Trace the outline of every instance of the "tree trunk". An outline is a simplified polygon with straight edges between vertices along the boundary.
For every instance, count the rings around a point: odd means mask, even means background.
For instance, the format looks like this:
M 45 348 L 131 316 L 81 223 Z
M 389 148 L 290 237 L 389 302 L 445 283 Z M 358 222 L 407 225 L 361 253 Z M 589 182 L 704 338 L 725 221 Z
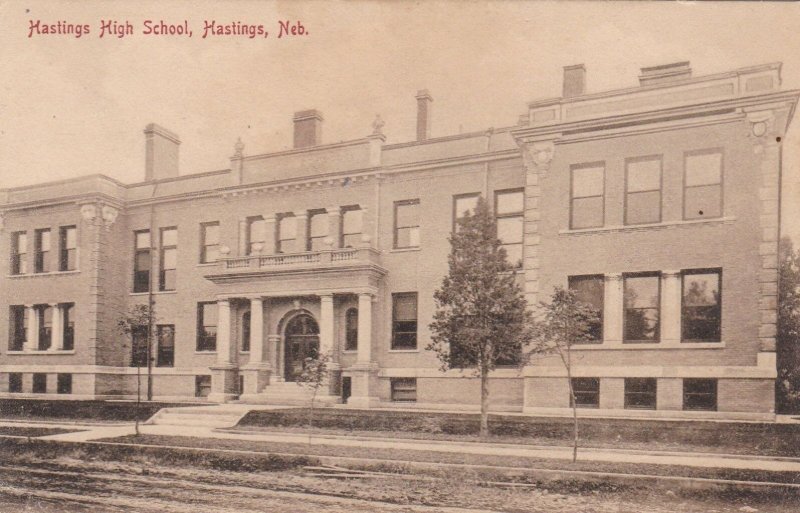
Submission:
M 481 378 L 481 402 L 480 425 L 480 432 L 479 434 L 482 439 L 487 438 L 489 434 L 488 427 L 488 414 L 489 398 L 488 377 L 488 373 L 486 368 L 482 366 L 480 380 Z
M 577 406 L 577 402 L 572 384 L 571 371 L 571 356 L 567 348 L 567 363 L 566 367 L 569 389 L 571 399 L 573 414 L 573 456 L 572 460 L 574 464 L 577 460 L 578 440 L 578 429 Z

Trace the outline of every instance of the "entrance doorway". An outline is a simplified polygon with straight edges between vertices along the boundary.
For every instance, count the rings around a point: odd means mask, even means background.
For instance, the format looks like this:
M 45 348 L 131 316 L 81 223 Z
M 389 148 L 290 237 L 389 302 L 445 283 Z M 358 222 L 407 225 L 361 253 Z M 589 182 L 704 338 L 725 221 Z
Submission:
M 285 357 L 284 376 L 286 381 L 296 381 L 304 370 L 306 358 L 317 358 L 319 349 L 319 329 L 317 323 L 310 314 L 300 314 L 290 320 L 284 332 L 285 348 Z

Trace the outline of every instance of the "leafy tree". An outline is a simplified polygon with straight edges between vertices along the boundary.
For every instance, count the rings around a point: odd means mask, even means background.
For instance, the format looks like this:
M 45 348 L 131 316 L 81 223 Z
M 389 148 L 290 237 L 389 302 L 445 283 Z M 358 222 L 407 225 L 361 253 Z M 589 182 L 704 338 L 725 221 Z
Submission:
M 787 413 L 795 413 L 800 411 L 800 250 L 795 250 L 790 238 L 782 238 L 779 248 L 779 286 L 778 297 L 777 346 L 778 380 L 778 410 Z
M 322 353 L 314 357 L 309 357 L 305 359 L 302 373 L 297 378 L 297 384 L 311 391 L 312 393 L 307 421 L 309 429 L 313 427 L 313 423 L 315 403 L 317 395 L 320 389 L 328 385 L 329 375 L 329 364 L 332 356 L 328 353 Z M 311 435 L 309 431 L 309 442 Z
M 599 320 L 599 311 L 594 307 L 586 303 L 579 301 L 574 291 L 568 290 L 561 287 L 555 287 L 549 303 L 541 302 L 541 315 L 534 328 L 534 343 L 528 357 L 544 354 L 556 354 L 560 359 L 566 371 L 573 415 L 573 462 L 577 461 L 577 451 L 579 437 L 577 411 L 577 402 L 572 381 L 572 345 L 594 341 L 593 327 Z
M 144 356 L 143 354 L 147 369 L 148 393 L 147 399 L 152 401 L 152 332 L 155 321 L 155 310 L 145 304 L 138 304 L 133 306 L 128 310 L 118 319 L 117 326 L 121 333 L 130 338 L 132 350 L 133 348 L 134 339 L 136 335 L 144 335 L 146 339 L 146 350 Z M 137 396 L 135 422 L 135 426 L 136 434 L 139 435 L 139 410 L 141 399 L 141 360 L 136 362 L 137 374 Z M 132 358 L 137 359 L 143 355 L 137 354 L 132 354 Z
M 434 295 L 436 310 L 431 324 L 432 338 L 426 349 L 436 353 L 442 365 L 441 370 L 472 368 L 480 380 L 481 406 L 480 436 L 488 437 L 489 373 L 500 364 L 519 364 L 523 346 L 529 341 L 532 317 L 516 278 L 515 268 L 508 262 L 506 253 L 497 237 L 496 222 L 484 199 L 480 197 L 473 213 L 466 212 L 457 222 L 456 229 L 450 238 L 449 272 Z

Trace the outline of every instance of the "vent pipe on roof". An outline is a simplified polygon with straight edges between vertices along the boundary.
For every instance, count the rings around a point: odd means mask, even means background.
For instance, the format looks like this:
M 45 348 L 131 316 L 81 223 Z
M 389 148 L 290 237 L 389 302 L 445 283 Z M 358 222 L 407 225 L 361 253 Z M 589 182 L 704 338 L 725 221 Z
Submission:
M 293 117 L 294 129 L 294 148 L 312 147 L 321 144 L 322 134 L 322 125 L 323 117 L 321 112 L 313 109 L 296 112 Z
M 432 106 L 433 99 L 427 89 L 418 91 L 416 96 L 417 102 L 417 140 L 420 141 L 430 139 Z
M 565 66 L 563 69 L 563 81 L 562 96 L 565 98 L 584 95 L 585 94 L 586 78 L 586 69 L 583 63 L 575 65 Z

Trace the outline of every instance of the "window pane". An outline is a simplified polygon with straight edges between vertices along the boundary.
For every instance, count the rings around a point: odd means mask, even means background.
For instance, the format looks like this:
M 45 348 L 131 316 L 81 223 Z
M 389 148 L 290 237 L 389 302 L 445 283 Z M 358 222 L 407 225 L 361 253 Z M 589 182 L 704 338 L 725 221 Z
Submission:
M 683 341 L 721 341 L 721 305 L 719 289 L 719 273 L 709 273 L 707 274 L 684 274 L 683 279 L 682 337 Z
M 638 277 L 626 277 L 624 284 L 625 322 L 625 330 L 624 337 L 625 341 L 657 341 L 659 337 L 659 276 L 640 276 Z
M 175 269 L 177 265 L 177 249 L 167 249 L 163 251 L 163 265 L 164 269 Z
M 205 251 L 205 257 L 204 262 L 213 262 L 218 260 L 219 256 L 219 249 L 217 245 L 212 246 L 208 246 Z
M 523 234 L 523 218 L 520 216 L 514 217 L 497 218 L 497 237 L 504 243 L 518 243 L 522 242 Z
M 683 379 L 683 408 L 686 410 L 698 410 L 715 411 L 717 408 L 717 381 L 713 379 Z
M 345 235 L 350 234 L 359 234 L 362 230 L 362 225 L 363 211 L 359 209 L 349 210 L 344 211 L 342 219 L 342 230 Z
M 603 196 L 599 197 L 574 199 L 572 203 L 572 228 L 585 228 L 598 227 L 603 225 L 603 211 L 604 207 Z
M 721 182 L 722 165 L 722 153 L 708 153 L 710 154 L 691 155 L 686 157 L 686 187 L 701 185 L 717 184 Z
M 218 244 L 219 240 L 219 226 L 216 224 L 208 224 L 204 226 L 204 245 L 213 245 Z
M 64 232 L 65 249 L 71 249 L 76 248 L 77 244 L 76 233 L 76 228 L 66 228 Z
M 522 191 L 515 191 L 513 192 L 498 193 L 496 196 L 496 214 L 500 215 L 523 212 L 524 207 L 524 195 Z M 475 198 L 475 202 L 477 205 L 477 198 Z
M 572 378 L 572 387 L 575 398 L 575 405 L 578 407 L 599 407 L 599 378 Z M 572 398 L 570 398 L 570 404 L 572 404 Z
M 570 290 L 574 291 L 578 300 L 593 308 L 597 316 L 597 321 L 591 324 L 589 328 L 589 335 L 591 339 L 600 341 L 603 337 L 602 326 L 602 320 L 604 300 L 604 280 L 603 276 L 576 276 L 568 278 L 568 285 Z
M 217 317 L 218 309 L 216 303 L 204 303 L 203 306 L 203 326 L 217 326 Z
M 630 193 L 627 195 L 626 216 L 626 223 L 630 224 L 645 223 L 655 223 L 661 221 L 661 191 L 657 190 L 658 191 Z
M 265 221 L 262 219 L 253 219 L 249 224 L 249 241 L 251 244 L 257 242 L 263 243 L 265 240 Z
M 397 204 L 396 211 L 397 218 L 396 223 L 397 227 L 407 227 L 418 226 L 418 206 L 417 202 L 412 204 Z
M 420 245 L 419 236 L 419 227 L 412 227 L 410 228 L 398 228 L 397 233 L 397 247 L 416 247 Z
M 150 248 L 150 232 L 136 232 L 136 240 L 135 244 L 137 249 L 143 249 Z
M 324 237 L 328 235 L 328 217 L 327 213 L 317 213 L 313 214 L 310 220 L 310 230 L 309 237 Z
M 417 300 L 416 293 L 412 295 L 396 295 L 394 298 L 394 319 L 397 321 L 412 320 L 416 321 L 417 317 Z
M 602 196 L 604 192 L 604 167 L 593 167 L 589 168 L 576 168 L 572 170 L 572 194 L 573 198 L 587 197 L 592 196 Z
M 469 196 L 459 197 L 455 199 L 454 210 L 454 217 L 457 219 L 462 217 L 468 212 L 473 215 L 478 199 L 478 195 L 473 196 Z
M 659 276 L 639 276 L 637 277 L 625 277 L 625 288 L 624 295 L 626 308 L 643 308 L 658 307 L 659 295 Z
M 162 231 L 162 246 L 177 246 L 177 229 L 166 229 Z
M 652 160 L 632 161 L 627 163 L 627 191 L 632 192 L 649 191 L 661 189 L 661 159 L 654 159 Z
M 687 219 L 720 217 L 722 215 L 721 208 L 721 185 L 709 185 L 705 186 L 692 187 L 685 189 L 685 194 L 684 217 Z
M 521 243 L 517 244 L 508 244 L 501 246 L 505 249 L 507 257 L 507 262 L 514 267 L 521 267 L 522 265 L 523 248 Z
M 50 251 L 50 230 L 44 230 L 39 232 L 40 238 L 39 246 L 41 251 Z
M 289 239 L 294 239 L 296 235 L 297 219 L 293 216 L 286 216 L 281 218 L 279 225 L 279 238 L 284 240 Z

